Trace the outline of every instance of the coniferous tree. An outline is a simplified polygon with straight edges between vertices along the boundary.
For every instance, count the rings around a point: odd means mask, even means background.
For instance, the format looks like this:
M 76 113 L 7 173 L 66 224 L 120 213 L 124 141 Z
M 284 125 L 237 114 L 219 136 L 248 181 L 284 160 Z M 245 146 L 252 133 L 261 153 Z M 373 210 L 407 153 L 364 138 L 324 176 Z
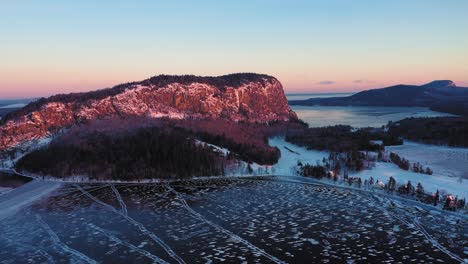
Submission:
M 416 188 L 416 195 L 418 198 L 422 198 L 422 197 L 424 194 L 424 189 L 421 183 L 419 181 Z

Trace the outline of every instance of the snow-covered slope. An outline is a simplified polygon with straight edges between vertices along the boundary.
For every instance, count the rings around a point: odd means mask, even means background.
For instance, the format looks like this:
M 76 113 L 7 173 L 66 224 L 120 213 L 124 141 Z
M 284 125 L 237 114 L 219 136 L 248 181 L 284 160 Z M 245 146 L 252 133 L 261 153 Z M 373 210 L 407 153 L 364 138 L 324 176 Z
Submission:
M 327 158 L 329 156 L 329 152 L 322 151 L 308 150 L 304 148 L 285 141 L 282 137 L 269 138 L 269 145 L 278 148 L 281 152 L 281 156 L 278 162 L 272 166 L 274 168 L 275 174 L 279 174 L 290 175 L 294 173 L 293 167 L 297 166 L 299 161 L 304 164 L 308 163 L 314 166 L 317 162 L 321 163 L 323 158 Z

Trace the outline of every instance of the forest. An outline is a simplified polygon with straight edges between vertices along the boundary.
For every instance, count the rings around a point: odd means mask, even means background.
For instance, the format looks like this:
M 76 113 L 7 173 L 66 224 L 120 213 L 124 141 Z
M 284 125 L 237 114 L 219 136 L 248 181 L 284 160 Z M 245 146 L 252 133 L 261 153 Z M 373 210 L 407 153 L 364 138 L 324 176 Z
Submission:
M 429 144 L 446 145 L 456 147 L 468 147 L 468 117 L 433 117 L 429 118 L 408 118 L 392 123 L 388 124 L 390 134 L 395 137 L 403 137 L 410 140 L 421 142 Z
M 54 141 L 48 146 L 30 153 L 18 161 L 15 168 L 19 171 L 25 171 L 41 175 L 49 175 L 57 177 L 78 176 L 85 175 L 94 180 L 134 180 L 156 178 L 163 179 L 186 178 L 197 176 L 224 175 L 226 157 L 215 152 L 209 147 L 196 143 L 187 131 L 180 129 L 165 130 L 158 128 L 143 128 L 133 133 L 116 136 L 103 133 L 90 134 L 76 143 L 69 143 L 59 139 Z
M 262 165 L 268 165 L 276 163 L 281 155 L 279 148 L 268 146 L 268 135 L 277 133 L 289 129 L 290 125 L 281 123 L 268 125 L 235 123 L 231 121 L 221 120 L 178 120 L 160 119 L 150 123 L 138 118 L 129 118 L 118 122 L 110 120 L 98 120 L 85 125 L 74 127 L 53 140 L 49 146 L 34 151 L 22 158 L 16 165 L 17 169 L 41 175 L 62 176 L 85 175 L 95 179 L 115 179 L 130 180 L 156 178 L 185 178 L 195 176 L 223 175 L 227 169 L 233 169 L 234 164 L 238 164 L 238 160 L 244 161 L 248 164 L 255 163 Z M 200 141 L 209 144 L 229 149 L 229 155 L 220 155 L 211 147 L 205 144 L 200 144 Z M 293 128 L 302 125 L 291 124 Z
M 327 150 L 337 152 L 344 152 L 364 150 L 371 151 L 380 151 L 384 149 L 384 146 L 371 142 L 374 140 L 379 140 L 383 141 L 384 145 L 401 145 L 403 142 L 401 138 L 387 134 L 380 129 L 366 128 L 355 130 L 350 126 L 340 125 L 333 126 L 312 128 L 307 128 L 300 130 L 288 131 L 285 138 L 288 142 L 311 149 L 320 150 Z

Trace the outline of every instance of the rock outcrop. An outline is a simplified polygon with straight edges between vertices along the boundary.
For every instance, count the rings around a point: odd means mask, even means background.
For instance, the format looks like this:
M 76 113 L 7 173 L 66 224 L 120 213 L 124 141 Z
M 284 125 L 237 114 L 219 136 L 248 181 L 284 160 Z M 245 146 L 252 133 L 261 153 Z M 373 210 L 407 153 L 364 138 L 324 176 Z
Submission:
M 242 73 L 216 77 L 176 76 L 160 75 L 143 81 L 119 85 L 112 88 L 86 93 L 79 93 L 55 96 L 41 99 L 7 115 L 2 121 L 0 129 L 0 150 L 11 148 L 33 139 L 37 139 L 56 133 L 62 129 L 85 123 L 90 120 L 120 117 L 144 117 L 150 119 L 167 117 L 173 119 L 224 119 L 236 122 L 259 123 L 266 123 L 278 121 L 288 121 L 297 119 L 296 114 L 290 109 L 281 84 L 276 78 L 270 76 L 250 73 Z

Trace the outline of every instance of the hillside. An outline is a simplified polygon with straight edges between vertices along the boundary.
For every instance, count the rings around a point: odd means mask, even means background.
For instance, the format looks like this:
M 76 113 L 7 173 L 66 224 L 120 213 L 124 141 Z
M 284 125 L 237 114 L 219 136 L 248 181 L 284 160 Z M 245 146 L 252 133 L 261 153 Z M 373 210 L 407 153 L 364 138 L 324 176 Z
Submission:
M 2 121 L 0 128 L 0 150 L 10 149 L 31 140 L 45 137 L 75 126 L 80 126 L 94 120 L 140 117 L 149 121 L 164 118 L 179 120 L 189 120 L 220 119 L 234 122 L 267 124 L 273 122 L 286 122 L 297 119 L 296 114 L 290 109 L 281 84 L 276 78 L 266 75 L 250 73 L 241 73 L 214 77 L 201 77 L 190 75 L 176 76 L 160 75 L 142 81 L 123 84 L 110 88 L 91 92 L 60 95 L 39 99 L 18 110 L 7 114 Z
M 321 98 L 313 98 L 305 100 L 298 100 L 288 101 L 292 105 L 312 105 L 335 106 L 391 106 L 414 107 L 429 107 L 434 110 L 456 114 L 468 115 L 468 88 L 458 87 L 454 82 L 447 80 L 438 80 L 420 86 L 414 85 L 398 85 L 384 88 L 367 90 L 347 97 Z

